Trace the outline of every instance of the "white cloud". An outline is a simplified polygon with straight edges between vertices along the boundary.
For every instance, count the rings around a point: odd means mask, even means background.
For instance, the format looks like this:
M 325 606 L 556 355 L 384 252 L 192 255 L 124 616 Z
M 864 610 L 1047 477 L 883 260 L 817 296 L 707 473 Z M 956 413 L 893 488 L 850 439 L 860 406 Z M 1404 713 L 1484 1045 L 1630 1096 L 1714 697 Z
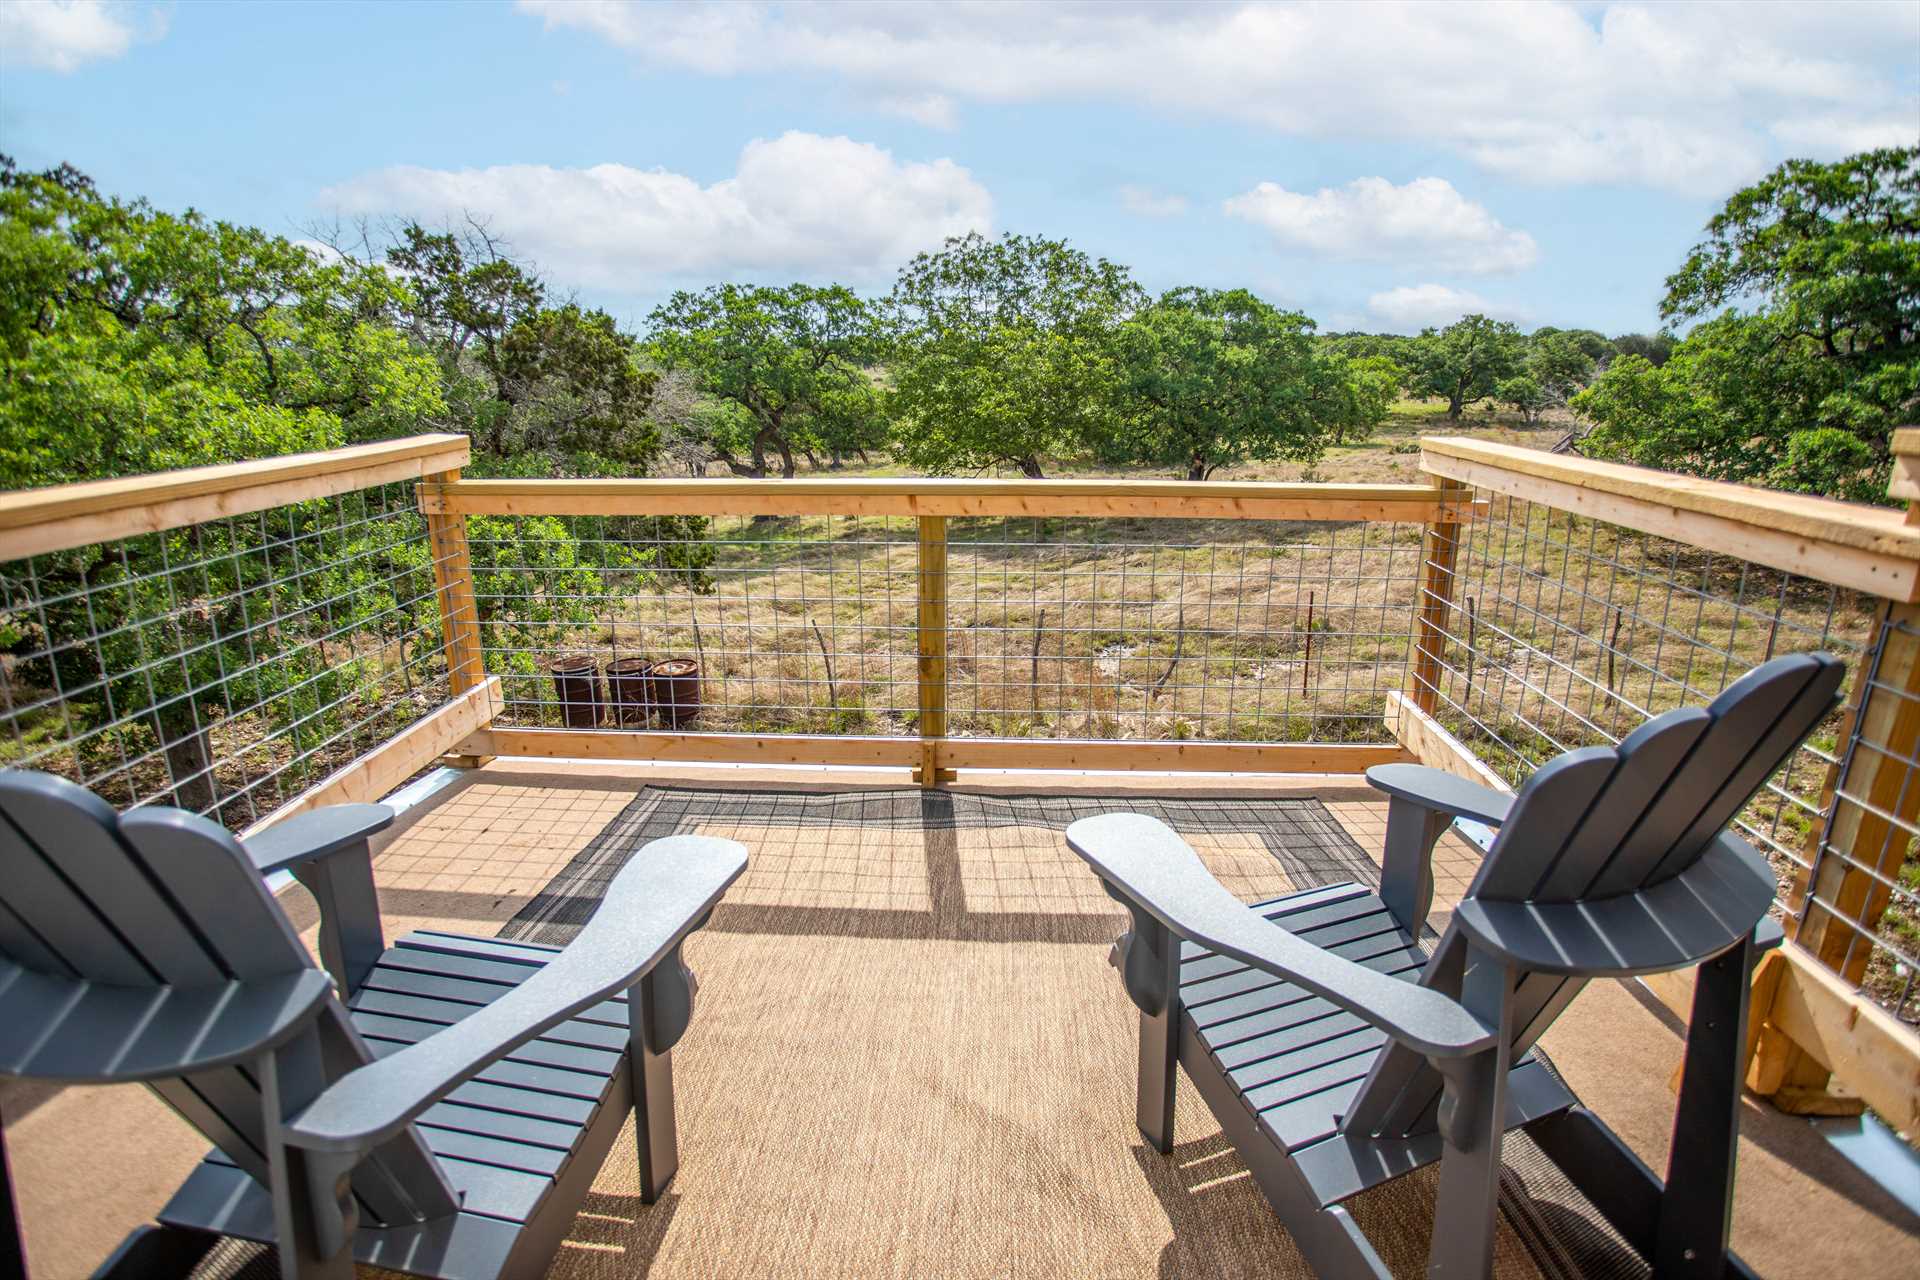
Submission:
M 396 214 L 434 221 L 474 214 L 515 249 L 567 284 L 613 292 L 648 292 L 661 276 L 759 274 L 877 282 L 917 251 L 937 247 L 945 237 L 991 228 L 992 197 L 965 169 L 948 159 L 904 164 L 879 147 L 845 138 L 790 131 L 777 139 L 752 141 L 742 149 L 734 176 L 705 186 L 681 174 L 608 163 L 577 170 L 522 164 L 453 171 L 401 166 L 377 170 L 326 189 L 320 201 L 343 214 Z
M 952 98 L 942 94 L 925 94 L 921 95 L 882 95 L 873 104 L 881 111 L 906 118 L 927 127 L 951 132 L 958 127 L 959 121 L 957 105 Z
M 1495 302 L 1473 292 L 1435 283 L 1423 283 L 1375 293 L 1368 298 L 1368 311 L 1375 321 L 1392 331 L 1413 332 L 1429 326 L 1445 326 L 1467 314 L 1483 314 L 1497 319 L 1522 320 L 1527 318 L 1524 310 Z
M 129 5 L 98 0 L 3 0 L 0 4 L 0 65 L 19 65 L 69 74 L 89 62 L 124 56 L 136 38 L 136 16 Z M 152 37 L 160 35 L 163 22 L 156 13 L 150 20 Z
M 826 4 L 655 5 L 609 0 L 518 0 L 549 27 L 591 32 L 652 65 L 719 75 L 809 73 L 839 78 L 870 103 L 941 102 L 929 116 L 947 128 L 959 103 L 1122 102 L 1254 123 L 1293 136 L 1393 140 L 1451 150 L 1499 173 L 1542 183 L 1624 183 L 1711 194 L 1752 178 L 1778 151 L 1778 121 L 1824 118 L 1822 151 L 1834 152 L 1866 122 L 1920 119 L 1911 66 L 1920 35 L 1920 4 L 1789 5 L 1514 3 L 1251 4 Z
M 1878 148 L 1915 145 L 1920 142 L 1920 116 L 1892 117 L 1876 120 L 1827 115 L 1812 117 L 1803 117 L 1775 122 L 1771 131 L 1786 147 L 1823 153 L 1844 152 L 1849 153 Z
M 1398 187 L 1381 177 L 1362 177 L 1339 188 L 1323 188 L 1309 196 L 1266 182 L 1224 202 L 1224 212 L 1267 229 L 1280 248 L 1306 250 L 1336 258 L 1364 260 L 1413 259 L 1432 269 L 1485 273 L 1513 272 L 1533 266 L 1540 254 L 1530 234 L 1506 227 L 1483 206 L 1466 198 L 1445 179 L 1423 176 Z
M 1179 216 L 1187 212 L 1190 202 L 1186 196 L 1175 193 L 1163 192 L 1154 188 L 1132 184 L 1124 184 L 1117 190 L 1123 208 L 1135 215 L 1154 218 L 1169 218 Z

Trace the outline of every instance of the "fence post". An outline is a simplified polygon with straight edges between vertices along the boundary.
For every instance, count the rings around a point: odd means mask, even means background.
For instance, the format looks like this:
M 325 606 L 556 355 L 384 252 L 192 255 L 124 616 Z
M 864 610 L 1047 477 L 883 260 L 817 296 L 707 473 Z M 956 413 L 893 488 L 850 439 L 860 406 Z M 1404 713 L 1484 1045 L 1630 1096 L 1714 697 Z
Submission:
M 1455 570 L 1461 526 L 1456 517 L 1450 516 L 1426 526 L 1416 601 L 1415 652 L 1409 678 L 1408 696 L 1420 711 L 1431 716 L 1437 703 L 1439 677 L 1455 583 Z M 1472 491 L 1445 481 L 1440 482 L 1453 499 L 1464 501 Z
M 1889 883 L 1897 881 L 1920 822 L 1920 791 L 1911 762 L 1920 758 L 1920 605 L 1884 600 L 1876 616 L 1873 645 L 1854 674 L 1854 692 L 1840 731 L 1838 761 L 1829 769 L 1820 807 L 1826 817 L 1808 838 L 1808 870 L 1795 878 L 1787 904 L 1798 916 L 1793 940 L 1852 988 L 1863 984 L 1874 949 L 1872 939 L 1891 900 Z M 1829 1068 L 1795 1045 L 1760 1083 L 1775 1084 L 1774 1104 L 1789 1113 L 1850 1114 L 1862 1109 L 1858 1101 L 1829 1094 Z M 1908 499 L 1907 523 L 1920 521 L 1920 430 L 1897 431 L 1893 447 L 1896 465 L 1889 495 Z
M 923 787 L 932 788 L 955 777 L 954 771 L 939 766 L 939 745 L 946 735 L 947 578 L 946 517 L 921 516 L 918 521 L 917 626 L 918 662 L 918 727 L 922 745 L 921 764 L 913 776 Z
M 443 500 L 428 500 L 423 489 L 421 506 L 427 518 L 438 606 L 442 622 L 443 642 L 452 693 L 456 696 L 476 686 L 485 678 L 465 514 L 446 512 Z M 424 475 L 423 484 L 450 483 L 460 479 L 459 469 Z

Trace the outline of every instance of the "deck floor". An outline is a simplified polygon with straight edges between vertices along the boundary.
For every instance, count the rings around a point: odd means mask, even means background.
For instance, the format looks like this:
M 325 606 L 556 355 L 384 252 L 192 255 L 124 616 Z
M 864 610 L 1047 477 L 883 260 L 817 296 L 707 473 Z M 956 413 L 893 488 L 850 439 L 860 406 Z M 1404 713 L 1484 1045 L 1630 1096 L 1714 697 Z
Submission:
M 1196 1096 L 1183 1084 L 1174 1156 L 1147 1151 L 1132 1129 L 1133 1013 L 1105 959 L 1123 917 L 1050 830 L 1010 824 L 835 828 L 752 812 L 698 819 L 693 828 L 746 842 L 753 867 L 685 953 L 702 980 L 694 1024 L 675 1056 L 683 1169 L 658 1206 L 639 1204 L 631 1125 L 603 1169 L 553 1276 L 1271 1277 L 1309 1274 Z M 389 937 L 423 925 L 492 935 L 513 919 L 632 802 L 644 769 L 493 764 L 436 798 L 376 860 Z M 1 1098 L 35 1277 L 84 1276 L 131 1227 L 148 1219 L 205 1148 L 141 1088 L 13 1090 Z M 1920 1274 L 1919 1222 L 1840 1159 L 1804 1124 L 1750 1102 L 1744 1116 L 1734 1244 L 1765 1275 Z M 1673 1026 L 1618 983 L 1590 987 L 1544 1042 L 1572 1086 L 1654 1165 L 1662 1167 L 1680 1042 Z M 1420 1273 L 1431 1216 L 1430 1187 L 1420 1182 L 1369 1192 L 1356 1213 L 1396 1269 Z M 1238 893 L 1269 894 L 1293 888 L 1288 870 L 1255 843 L 1223 835 L 1201 853 Z M 1363 850 L 1379 849 L 1385 808 L 1345 779 L 1311 786 Z M 1477 859 L 1449 836 L 1435 865 L 1441 901 L 1458 894 Z M 1502 1232 L 1498 1275 L 1537 1274 L 1516 1236 Z M 285 898 L 298 923 L 311 926 L 311 906 L 297 889 Z M 717 781 L 774 791 L 776 779 L 740 774 Z

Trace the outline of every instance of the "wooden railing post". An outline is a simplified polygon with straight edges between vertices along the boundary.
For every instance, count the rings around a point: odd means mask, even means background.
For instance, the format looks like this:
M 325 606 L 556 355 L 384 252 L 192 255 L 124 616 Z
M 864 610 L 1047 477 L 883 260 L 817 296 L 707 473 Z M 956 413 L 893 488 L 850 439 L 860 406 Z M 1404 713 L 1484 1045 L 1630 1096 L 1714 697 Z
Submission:
M 1436 706 L 1448 616 L 1452 606 L 1461 525 L 1456 518 L 1449 517 L 1428 524 L 1424 535 L 1420 576 L 1417 589 L 1413 663 L 1409 674 L 1408 695 L 1420 712 L 1431 715 Z M 1462 502 L 1472 491 L 1446 484 Z
M 932 788 L 955 777 L 953 771 L 941 769 L 939 748 L 946 735 L 947 575 L 946 517 L 921 516 L 918 523 L 917 624 L 918 660 L 918 726 L 922 747 L 920 765 L 914 775 L 923 787 Z
M 1873 937 L 1892 898 L 1888 885 L 1898 880 L 1920 818 L 1920 793 L 1910 761 L 1920 758 L 1920 605 L 1884 599 L 1876 616 L 1873 647 L 1860 658 L 1849 708 L 1840 728 L 1838 760 L 1829 768 L 1821 799 L 1826 820 L 1811 833 L 1807 845 L 1808 870 L 1798 875 L 1788 895 L 1788 907 L 1799 915 L 1794 940 L 1820 965 L 1856 990 L 1864 982 L 1874 950 Z M 1762 1058 L 1751 1083 L 1771 1094 L 1776 1106 L 1795 1113 L 1850 1114 L 1862 1109 L 1857 1099 L 1835 1097 L 1829 1092 L 1830 1068 L 1796 1045 L 1782 1050 L 1780 1038 L 1763 1036 Z M 1910 428 L 1896 432 L 1891 496 L 1908 498 L 1907 524 L 1920 524 L 1920 432 Z
M 425 503 L 438 604 L 442 623 L 443 642 L 452 693 L 457 696 L 479 685 L 485 677 L 465 514 L 446 512 L 438 503 Z M 458 469 L 426 475 L 423 480 L 428 483 L 452 483 L 461 477 Z

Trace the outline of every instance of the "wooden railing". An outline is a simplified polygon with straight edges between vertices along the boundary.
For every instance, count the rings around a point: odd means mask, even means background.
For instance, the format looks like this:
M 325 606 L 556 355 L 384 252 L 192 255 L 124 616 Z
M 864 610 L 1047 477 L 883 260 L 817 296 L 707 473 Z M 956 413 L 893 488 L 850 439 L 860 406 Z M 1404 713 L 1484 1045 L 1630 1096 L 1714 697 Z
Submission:
M 189 804 L 239 830 L 258 829 L 317 804 L 378 799 L 490 720 L 499 689 L 471 664 L 457 673 L 451 700 L 412 642 L 416 617 L 434 626 L 432 594 L 399 586 L 427 573 L 411 560 L 420 521 L 409 492 L 390 506 L 396 487 L 429 476 L 456 476 L 470 455 L 464 435 L 429 435 L 315 453 L 0 494 L 0 628 L 12 637 L 13 651 L 0 670 L 0 743 L 7 763 L 62 771 L 122 805 L 158 800 Z M 342 655 L 366 672 L 349 708 L 286 673 L 290 657 L 316 669 L 341 665 Z M 357 538 L 366 543 L 352 574 L 324 587 L 317 580 L 339 566 L 316 562 L 328 549 Z M 443 587 L 441 609 L 468 581 L 464 567 L 435 555 Z M 371 613 L 365 638 L 346 620 L 370 589 L 392 597 Z M 167 741 L 169 722 L 186 722 L 177 741 Z
M 503 755 L 909 767 L 924 785 L 934 786 L 965 768 L 1050 768 L 1352 773 L 1406 756 L 1392 743 L 959 736 L 949 734 L 949 530 L 951 519 L 1257 521 L 1327 524 L 1380 523 L 1445 530 L 1472 504 L 1463 488 L 1446 484 L 1377 485 L 1077 480 L 1003 481 L 929 479 L 727 480 L 469 480 L 431 476 L 420 485 L 421 505 L 433 524 L 448 577 L 449 666 L 471 682 L 481 674 L 472 657 L 475 640 L 465 620 L 496 614 L 454 570 L 469 561 L 462 521 L 483 517 L 589 517 L 602 519 L 691 516 L 748 519 L 819 517 L 912 521 L 916 536 L 915 646 L 918 667 L 914 736 L 683 732 L 495 725 L 471 738 L 462 750 L 475 757 Z
M 1767 655 L 1795 647 L 1837 649 L 1852 667 L 1851 697 L 1828 738 L 1778 778 L 1745 833 L 1775 858 L 1789 943 L 1764 966 L 1756 983 L 1750 1084 L 1788 1111 L 1845 1115 L 1869 1104 L 1909 1135 L 1920 1134 L 1920 1034 L 1899 1016 L 1920 1013 L 1912 983 L 1916 850 L 1920 840 L 1920 500 L 1920 431 L 1898 432 L 1893 496 L 1909 500 L 1907 512 L 1732 485 L 1459 437 L 1425 438 L 1422 470 L 1493 503 L 1481 524 L 1435 531 L 1429 543 L 1413 686 L 1387 709 L 1396 736 L 1419 760 L 1496 787 L 1563 747 L 1613 738 L 1673 699 L 1699 696 Z M 1667 656 L 1647 660 L 1620 631 L 1651 613 L 1669 637 L 1690 627 L 1712 660 L 1703 679 L 1695 651 L 1666 637 Z M 1688 1016 L 1690 973 L 1648 982 L 1680 1017 Z M 1648 696 L 1616 691 L 1617 667 L 1648 666 Z M 1644 582 L 1658 577 L 1685 603 L 1647 606 Z M 1500 679 L 1496 719 L 1474 698 Z M 1494 597 L 1508 605 L 1507 616 L 1490 622 Z M 1779 820 L 1795 804 L 1805 823 Z M 1635 547 L 1633 534 L 1659 541 Z
M 445 662 L 438 702 L 382 743 L 288 797 L 262 823 L 317 803 L 378 797 L 426 764 L 447 754 L 871 765 L 912 770 L 923 785 L 937 787 L 963 769 L 1041 768 L 1352 774 L 1382 761 L 1415 758 L 1501 786 L 1562 746 L 1615 736 L 1674 700 L 1712 693 L 1721 674 L 1636 651 L 1633 632 L 1653 611 L 1620 596 L 1619 582 L 1652 583 L 1688 604 L 1657 619 L 1665 645 L 1710 653 L 1730 679 L 1763 655 L 1797 644 L 1846 652 L 1857 675 L 1844 721 L 1776 786 L 1770 828 L 1752 833 L 1783 870 L 1783 911 L 1793 942 L 1762 973 L 1755 1014 L 1753 1084 L 1792 1109 L 1843 1108 L 1827 1077 L 1911 1131 L 1920 1131 L 1920 1044 L 1884 988 L 1888 920 L 1912 901 L 1904 884 L 1920 818 L 1920 548 L 1920 516 L 1690 479 L 1465 439 L 1429 438 L 1421 461 L 1431 483 L 1379 485 L 977 480 L 631 481 L 467 480 L 465 438 L 432 436 L 311 455 L 0 496 L 0 567 L 29 566 L 9 607 L 36 629 L 35 565 L 89 546 L 237 522 L 412 481 L 431 582 L 424 620 Z M 1349 550 L 1382 526 L 1419 533 L 1407 574 L 1389 568 L 1375 608 L 1399 620 L 1380 631 L 1385 725 L 1375 740 L 1248 740 L 1202 735 L 1008 736 L 957 732 L 950 696 L 970 623 L 953 612 L 971 553 L 954 522 L 1029 521 L 1038 529 L 1116 521 L 1150 543 L 1158 529 L 1235 530 L 1243 565 L 1262 540 L 1310 523 Z M 749 520 L 903 521 L 911 537 L 889 545 L 911 560 L 911 690 L 891 733 L 541 727 L 514 721 L 503 681 L 519 678 L 489 633 L 510 603 L 483 599 L 474 522 L 686 517 Z M 81 731 L 61 689 L 40 692 L 67 724 L 24 734 L 11 682 L 3 711 L 23 747 L 9 759 L 33 764 Z M 1325 677 L 1314 646 L 1328 601 L 1307 591 L 1279 630 L 1306 643 L 1306 656 L 1283 665 L 1294 687 Z M 1920 500 L 1920 435 L 1901 432 L 1895 496 Z M 162 798 L 180 783 L 149 767 L 135 799 Z M 282 623 L 258 627 L 241 611 L 268 667 Z M 1176 646 L 1154 691 L 1182 664 L 1207 661 Z M 194 617 L 205 602 L 182 599 L 160 621 Z M 1653 984 L 1684 1014 L 1683 981 Z M 830 690 L 834 651 L 816 626 Z M 1043 610 L 1029 659 L 1039 680 Z M 656 596 L 657 610 L 706 597 Z M 1659 540 L 1658 555 L 1629 544 L 1633 537 Z M 401 636 L 399 668 L 414 660 Z

